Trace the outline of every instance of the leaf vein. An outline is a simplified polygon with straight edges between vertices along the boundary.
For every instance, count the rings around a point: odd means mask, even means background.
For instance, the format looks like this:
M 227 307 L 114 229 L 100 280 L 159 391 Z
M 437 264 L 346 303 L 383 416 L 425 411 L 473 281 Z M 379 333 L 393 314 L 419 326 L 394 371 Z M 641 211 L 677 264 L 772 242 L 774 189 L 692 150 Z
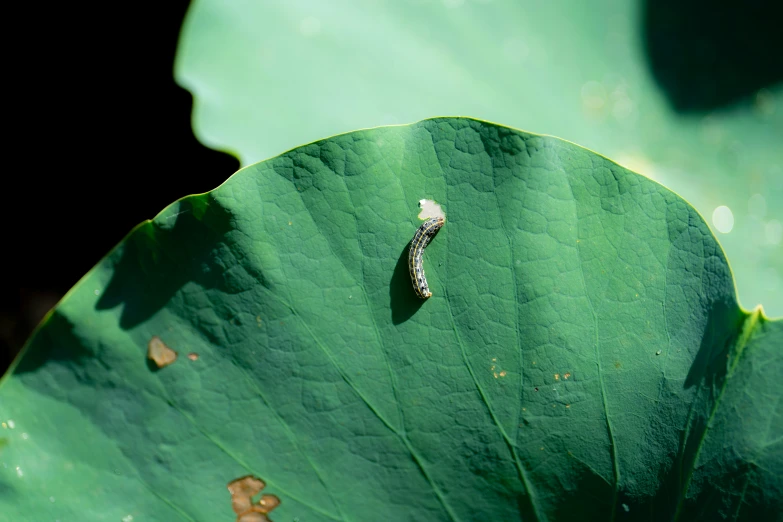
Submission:
M 606 421 L 607 431 L 609 437 L 611 448 L 611 454 L 615 482 L 614 487 L 611 516 L 610 520 L 614 521 L 616 516 L 620 478 L 619 464 L 618 460 L 616 444 L 610 418 L 607 401 L 600 354 L 600 344 L 597 312 L 587 287 L 587 280 L 585 275 L 583 262 L 580 249 L 580 242 L 575 247 L 582 280 L 586 297 L 593 317 L 595 336 L 594 340 L 599 384 L 601 393 L 601 400 Z M 565 177 L 571 191 L 574 203 L 574 214 L 577 224 L 577 237 L 579 234 L 579 229 L 578 225 L 579 219 L 577 204 L 577 200 L 570 177 L 565 173 Z

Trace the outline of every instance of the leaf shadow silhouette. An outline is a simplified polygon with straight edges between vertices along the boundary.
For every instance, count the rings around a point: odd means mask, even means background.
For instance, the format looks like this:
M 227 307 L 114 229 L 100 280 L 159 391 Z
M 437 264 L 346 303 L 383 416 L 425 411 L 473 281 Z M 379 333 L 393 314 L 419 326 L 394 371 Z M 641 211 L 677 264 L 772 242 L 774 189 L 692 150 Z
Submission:
M 129 329 L 147 320 L 164 306 L 182 286 L 192 281 L 207 289 L 225 287 L 226 261 L 222 258 L 230 248 L 226 243 L 226 235 L 232 230 L 231 215 L 228 210 L 211 200 L 209 194 L 182 199 L 176 212 L 162 219 L 145 223 L 125 240 L 110 282 L 96 304 L 96 310 L 106 310 L 122 305 L 120 328 Z M 166 219 L 175 219 L 173 226 L 164 223 Z
M 779 27 L 782 11 L 780 3 L 769 0 L 757 0 L 749 2 L 735 2 L 727 0 L 643 0 L 641 9 L 644 50 L 651 73 L 673 107 L 678 113 L 692 113 L 707 112 L 735 104 L 753 95 L 762 88 L 770 87 L 783 81 L 783 32 Z

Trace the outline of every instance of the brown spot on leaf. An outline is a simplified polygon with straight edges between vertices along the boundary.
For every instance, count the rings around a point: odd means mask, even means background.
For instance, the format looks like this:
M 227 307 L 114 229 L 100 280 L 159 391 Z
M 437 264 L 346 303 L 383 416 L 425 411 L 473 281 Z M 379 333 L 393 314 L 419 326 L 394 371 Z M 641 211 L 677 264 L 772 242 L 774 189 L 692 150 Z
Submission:
M 256 495 L 266 486 L 265 482 L 256 477 L 248 475 L 237 479 L 229 483 L 227 487 L 231 495 L 232 509 L 237 515 L 236 522 L 271 522 L 267 515 L 280 504 L 279 498 L 274 495 L 263 494 L 257 502 L 253 502 L 252 498 Z
M 614 365 L 616 369 L 619 369 L 622 365 L 623 364 L 619 361 L 615 361 Z
M 566 381 L 571 375 L 571 373 L 570 372 L 566 372 L 563 376 Z
M 500 378 L 501 377 L 505 377 L 507 375 L 507 371 L 504 370 L 499 373 Z
M 561 380 L 560 379 L 560 374 L 556 373 L 555 375 L 554 373 L 554 379 L 557 381 Z
M 177 357 L 177 353 L 166 345 L 158 336 L 153 336 L 148 343 L 148 352 L 147 357 L 155 363 L 158 368 L 162 368 L 174 362 Z
M 199 359 L 199 355 L 197 353 L 193 352 L 192 352 L 188 354 L 188 358 L 192 361 L 195 361 Z

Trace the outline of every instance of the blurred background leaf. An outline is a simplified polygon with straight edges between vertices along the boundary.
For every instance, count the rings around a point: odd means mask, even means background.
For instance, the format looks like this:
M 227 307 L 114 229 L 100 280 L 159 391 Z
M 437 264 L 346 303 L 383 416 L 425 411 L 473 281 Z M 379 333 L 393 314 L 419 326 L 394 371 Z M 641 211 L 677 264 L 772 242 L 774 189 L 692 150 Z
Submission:
M 582 144 L 666 185 L 690 201 L 717 232 L 735 272 L 740 298 L 745 308 L 761 303 L 772 317 L 783 315 L 783 116 L 781 32 L 772 2 L 637 1 L 559 2 L 468 0 L 375 0 L 370 2 L 293 0 L 284 3 L 199 0 L 192 3 L 183 27 L 175 70 L 176 80 L 194 94 L 193 130 L 205 145 L 235 153 L 245 165 L 308 141 L 357 128 L 409 122 L 435 115 L 469 115 L 560 137 Z

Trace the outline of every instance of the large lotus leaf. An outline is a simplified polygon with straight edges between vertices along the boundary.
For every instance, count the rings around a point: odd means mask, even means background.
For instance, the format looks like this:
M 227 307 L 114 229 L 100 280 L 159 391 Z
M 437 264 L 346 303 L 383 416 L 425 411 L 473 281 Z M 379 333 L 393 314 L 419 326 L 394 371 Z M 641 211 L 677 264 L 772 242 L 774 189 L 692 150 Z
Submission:
M 194 0 L 183 27 L 175 71 L 178 82 L 194 94 L 194 132 L 205 144 L 235 152 L 246 165 L 292 147 L 341 132 L 380 125 L 406 123 L 437 115 L 468 115 L 562 137 L 598 151 L 678 192 L 712 222 L 715 208 L 727 206 L 714 216 L 720 231 L 732 230 L 721 239 L 735 270 L 742 302 L 751 307 L 761 302 L 772 316 L 783 316 L 783 122 L 783 88 L 760 89 L 751 102 L 710 112 L 680 114 L 673 109 L 655 82 L 645 54 L 657 23 L 665 33 L 677 25 L 679 10 L 691 9 L 694 20 L 684 26 L 694 51 L 731 74 L 730 60 L 759 63 L 772 75 L 780 75 L 780 51 L 775 48 L 758 48 L 758 31 L 751 31 L 732 48 L 749 50 L 708 56 L 710 43 L 698 35 L 716 24 L 714 13 L 729 2 L 718 2 L 706 9 L 702 2 L 597 0 L 592 1 L 486 0 L 288 0 L 281 2 Z M 681 91 L 676 97 L 708 101 L 710 92 L 688 88 L 688 69 L 672 77 Z M 728 79 L 701 74 L 707 88 L 745 80 L 746 67 L 739 67 Z M 684 54 L 675 35 L 665 36 L 663 56 L 678 64 Z M 757 8 L 736 4 L 738 12 L 760 12 Z M 729 28 L 716 43 L 732 41 Z M 752 21 L 737 21 L 737 29 L 752 27 Z
M 139 227 L 77 285 L 43 323 L 0 388 L 1 450 L 0 511 L 5 520 L 212 521 L 233 519 L 227 483 L 248 474 L 262 479 L 282 503 L 269 517 L 277 521 L 599 520 L 771 520 L 783 502 L 781 390 L 783 323 L 738 308 L 731 272 L 720 246 L 696 211 L 678 196 L 654 182 L 572 143 L 467 119 L 440 119 L 338 135 L 243 169 L 215 191 L 183 199 Z M 426 196 L 444 205 L 448 221 L 425 252 L 425 269 L 434 296 L 424 302 L 414 296 L 407 270 L 407 245 L 418 225 L 417 202 Z M 146 359 L 148 346 L 162 343 L 178 353 L 177 360 L 161 368 Z

